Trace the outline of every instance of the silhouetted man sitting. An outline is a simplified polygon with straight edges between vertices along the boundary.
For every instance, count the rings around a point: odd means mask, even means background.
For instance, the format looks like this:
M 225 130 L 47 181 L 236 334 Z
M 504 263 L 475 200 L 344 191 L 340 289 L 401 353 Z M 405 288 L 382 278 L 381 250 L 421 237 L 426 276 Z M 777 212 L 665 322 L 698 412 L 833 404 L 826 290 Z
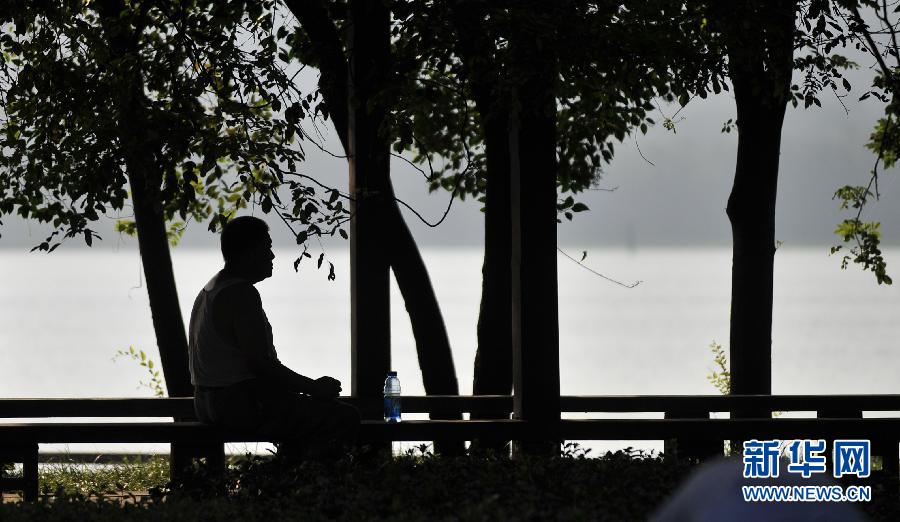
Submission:
M 195 388 L 195 409 L 200 421 L 230 428 L 252 429 L 261 436 L 281 443 L 279 451 L 296 457 L 304 445 L 314 452 L 330 447 L 354 442 L 360 421 L 359 413 L 354 407 L 335 400 L 341 390 L 340 381 L 326 376 L 313 380 L 289 369 L 278 360 L 273 343 L 272 329 L 263 310 L 260 295 L 253 285 L 272 275 L 274 254 L 267 224 L 258 218 L 243 215 L 225 225 L 221 235 L 221 249 L 226 264 L 200 292 L 194 303 L 190 321 L 189 345 L 191 378 Z

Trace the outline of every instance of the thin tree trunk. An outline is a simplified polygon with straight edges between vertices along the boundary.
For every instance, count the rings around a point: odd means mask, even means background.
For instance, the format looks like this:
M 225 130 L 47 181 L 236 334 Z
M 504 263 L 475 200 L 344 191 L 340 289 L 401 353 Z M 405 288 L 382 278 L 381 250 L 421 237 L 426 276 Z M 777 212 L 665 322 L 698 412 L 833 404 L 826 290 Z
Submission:
M 387 113 L 380 104 L 372 103 L 384 79 L 390 58 L 390 35 L 389 12 L 380 2 L 353 0 L 350 5 L 351 52 L 348 91 L 348 135 L 349 185 L 353 199 L 350 204 L 351 217 L 350 230 L 351 338 L 352 392 L 354 396 L 376 399 L 381 396 L 383 382 L 390 368 L 390 276 L 388 259 L 383 249 L 383 234 L 386 227 L 389 196 L 389 142 L 381 131 Z M 364 419 L 379 419 L 382 414 L 379 407 L 367 408 L 361 411 Z
M 511 242 L 509 158 L 509 127 L 502 121 L 494 121 L 486 126 L 487 181 L 485 198 L 485 253 L 483 267 L 482 295 L 478 325 L 478 350 L 476 355 L 474 388 L 475 394 L 509 394 L 512 386 L 511 359 L 511 284 L 509 274 L 511 250 Z M 501 417 L 509 416 L 507 411 Z
M 188 397 L 193 395 L 188 364 L 188 345 L 176 287 L 164 217 L 160 200 L 159 189 L 160 180 L 148 172 L 142 171 L 139 158 L 126 159 L 137 228 L 139 249 L 148 293 L 154 330 L 157 340 L 163 372 L 169 397 Z
M 127 31 L 120 21 L 110 24 L 126 8 L 123 2 L 106 0 L 100 7 L 112 55 L 118 61 L 123 84 L 118 103 L 120 116 L 118 132 L 132 194 L 139 247 L 147 288 L 153 323 L 164 377 L 169 395 L 175 397 L 193 396 L 189 373 L 187 340 L 175 283 L 160 193 L 161 174 L 154 171 L 153 142 L 147 134 L 149 124 L 145 108 L 148 104 L 143 91 L 143 83 L 137 63 L 128 63 L 137 56 L 137 35 L 135 31 Z
M 556 123 L 555 85 L 558 74 L 556 58 L 548 41 L 553 36 L 535 32 L 538 24 L 523 24 L 512 33 L 510 41 L 514 78 L 520 78 L 513 97 L 515 106 L 510 126 L 510 170 L 512 237 L 512 319 L 514 406 L 516 418 L 545 425 L 556 424 L 560 419 L 559 340 L 557 260 Z M 554 441 L 518 443 L 514 453 L 533 454 L 553 454 L 558 452 L 559 444 Z M 521 6 L 517 17 L 521 22 L 549 14 L 540 13 L 538 3 Z
M 482 292 L 477 334 L 478 345 L 475 359 L 473 389 L 474 395 L 509 395 L 512 391 L 512 288 L 510 275 L 511 257 L 511 247 L 509 138 L 508 119 L 494 113 L 485 125 L 485 152 L 487 156 L 487 181 L 485 191 L 485 233 Z M 487 408 L 471 411 L 471 419 L 509 418 L 509 410 Z M 506 440 L 479 440 L 475 446 L 479 449 L 491 449 L 500 452 L 506 444 Z M 507 111 L 496 111 L 508 115 Z
M 779 109 L 763 106 L 750 96 L 737 94 L 739 134 L 737 160 L 734 183 L 726 211 L 731 223 L 733 238 L 733 258 L 730 330 L 731 392 L 735 394 L 771 394 L 771 336 L 773 301 L 773 279 L 775 244 L 775 216 L 780 140 L 784 106 Z M 748 416 L 764 415 L 766 412 L 747 412 Z M 743 90 L 736 82 L 735 91 Z
M 484 25 L 487 15 L 486 6 L 480 2 L 457 2 L 450 5 L 457 34 L 457 52 L 461 55 L 466 80 L 471 88 L 485 138 L 486 174 L 484 224 L 485 228 L 484 257 L 482 272 L 482 292 L 477 329 L 477 344 L 473 380 L 473 394 L 478 395 L 509 395 L 512 390 L 512 295 L 510 274 L 511 258 L 509 114 L 507 95 L 501 85 L 501 68 L 492 54 L 490 37 L 484 33 Z M 510 412 L 503 409 L 485 408 L 472 410 L 471 419 L 508 418 Z M 489 449 L 501 453 L 507 440 L 473 440 L 473 449 Z
M 726 211 L 732 226 L 733 242 L 732 288 L 730 330 L 731 394 L 771 394 L 771 333 L 773 309 L 773 279 L 775 244 L 775 216 L 781 133 L 787 101 L 790 97 L 790 87 L 793 64 L 793 38 L 796 1 L 771 0 L 761 1 L 743 1 L 718 6 L 722 11 L 717 13 L 728 48 L 729 72 L 734 89 L 737 113 L 738 145 L 734 182 Z M 733 417 L 770 417 L 769 411 L 735 411 Z
M 409 312 L 426 393 L 430 395 L 447 393 L 458 394 L 458 385 L 449 341 L 439 305 L 418 248 L 401 214 L 390 185 L 389 171 L 385 171 L 383 182 L 390 196 L 384 205 L 391 244 L 389 263 Z M 347 89 L 347 63 L 338 33 L 323 4 L 316 1 L 288 0 L 287 5 L 303 26 L 317 50 L 321 74 L 320 87 L 344 149 L 349 154 L 350 146 L 347 128 L 340 117 L 349 113 Z M 437 413 L 438 418 L 461 418 L 457 415 Z
M 459 395 L 459 389 L 448 335 L 426 267 L 414 240 L 393 196 L 387 209 L 391 247 L 389 251 L 390 265 L 405 303 L 410 319 L 416 344 L 419 365 L 422 373 L 423 385 L 428 395 Z M 460 455 L 465 453 L 464 441 L 434 440 L 434 452 L 447 456 Z M 461 413 L 436 410 L 429 413 L 430 419 L 462 419 Z
M 450 350 L 447 332 L 439 308 L 435 307 L 436 297 L 425 264 L 407 226 L 395 204 L 387 208 L 392 232 L 390 257 L 391 267 L 409 314 L 416 345 L 428 349 L 418 350 L 418 359 L 423 375 L 423 383 L 429 393 L 439 395 L 455 395 L 459 393 L 454 364 Z M 434 412 L 431 418 L 442 419 L 459 418 L 458 414 L 450 416 L 446 413 Z

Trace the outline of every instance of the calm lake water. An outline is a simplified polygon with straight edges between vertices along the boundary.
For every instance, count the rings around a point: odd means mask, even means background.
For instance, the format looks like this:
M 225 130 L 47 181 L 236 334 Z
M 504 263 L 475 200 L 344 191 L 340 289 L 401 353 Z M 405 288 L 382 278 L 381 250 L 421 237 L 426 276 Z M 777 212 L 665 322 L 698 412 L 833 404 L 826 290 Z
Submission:
M 729 248 L 688 249 L 590 249 L 585 264 L 605 275 L 627 282 L 642 280 L 640 286 L 628 289 L 609 283 L 559 255 L 561 391 L 566 394 L 715 394 L 706 377 L 713 367 L 709 344 L 714 340 L 727 346 L 731 255 Z M 103 397 L 151 395 L 136 384 L 146 376 L 132 360 L 111 360 L 116 351 L 134 345 L 158 361 L 139 257 L 135 250 L 62 250 L 49 255 L 0 249 L 0 397 Z M 875 285 L 874 277 L 853 267 L 841 272 L 837 257 L 829 257 L 824 249 L 781 248 L 776 256 L 773 338 L 773 390 L 777 393 L 900 393 L 900 288 Z M 278 251 L 274 276 L 258 285 L 282 361 L 297 371 L 314 377 L 327 373 L 349 384 L 349 287 L 347 250 L 328 250 L 327 255 L 336 266 L 337 281 L 326 281 L 327 270 L 316 270 L 314 260 L 305 260 L 296 274 L 292 267 L 295 251 Z M 471 394 L 482 259 L 481 249 L 425 249 L 423 253 L 441 305 L 453 348 L 461 394 Z M 181 307 L 186 319 L 196 293 L 222 264 L 217 250 L 177 248 L 173 254 Z M 398 290 L 392 289 L 393 366 L 399 373 L 405 394 L 423 394 L 410 325 Z M 900 249 L 886 250 L 889 269 L 900 264 Z M 581 249 L 572 249 L 571 255 L 580 257 Z

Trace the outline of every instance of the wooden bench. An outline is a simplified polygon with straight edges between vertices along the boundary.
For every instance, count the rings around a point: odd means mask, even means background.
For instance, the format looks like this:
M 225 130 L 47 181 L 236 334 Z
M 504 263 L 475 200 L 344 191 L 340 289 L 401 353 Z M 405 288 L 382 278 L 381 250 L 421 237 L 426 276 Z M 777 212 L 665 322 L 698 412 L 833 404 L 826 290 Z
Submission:
M 897 442 L 900 438 L 900 418 L 861 418 L 864 411 L 900 411 L 900 395 L 859 395 L 820 396 L 563 396 L 560 401 L 562 412 L 610 413 L 633 412 L 664 412 L 665 419 L 565 419 L 553 424 L 506 419 L 490 420 L 408 420 L 399 423 L 363 421 L 360 438 L 369 441 L 471 440 L 481 438 L 508 440 L 703 440 L 717 442 L 719 453 L 724 439 L 864 438 L 872 440 L 887 462 L 897 461 Z M 197 456 L 212 460 L 221 458 L 224 442 L 261 442 L 253 433 L 223 430 L 194 421 L 110 422 L 17 422 L 0 423 L 0 462 L 23 463 L 23 476 L 16 478 L 0 476 L 0 490 L 21 490 L 26 501 L 38 497 L 38 464 L 39 444 L 59 443 L 172 443 L 172 472 L 176 472 Z M 193 418 L 193 407 L 191 398 L 147 399 L 0 399 L 0 419 L 29 419 L 97 417 Z M 427 397 L 403 397 L 404 413 L 451 412 L 470 412 L 473 408 L 512 409 L 512 398 L 507 396 L 431 396 Z M 817 411 L 818 418 L 785 418 L 729 419 L 709 418 L 709 412 L 738 411 Z M 343 398 L 359 407 L 378 406 L 358 398 Z

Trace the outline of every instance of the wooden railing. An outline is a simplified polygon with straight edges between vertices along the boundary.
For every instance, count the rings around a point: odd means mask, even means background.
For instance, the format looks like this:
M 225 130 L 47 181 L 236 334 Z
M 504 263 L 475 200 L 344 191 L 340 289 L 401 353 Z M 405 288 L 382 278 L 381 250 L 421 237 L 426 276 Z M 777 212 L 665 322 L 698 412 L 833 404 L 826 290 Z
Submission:
M 900 411 L 900 395 L 860 394 L 856 395 L 676 395 L 600 396 L 560 396 L 561 412 L 585 412 L 589 413 L 610 412 L 667 412 L 675 414 L 698 412 L 724 412 L 744 410 L 841 412 L 859 414 L 864 411 Z M 89 417 L 189 417 L 194 415 L 192 398 L 0 398 L 0 418 Z M 403 413 L 427 413 L 438 409 L 455 412 L 466 413 L 475 408 L 505 409 L 511 412 L 513 407 L 512 396 L 403 396 Z M 362 399 L 354 397 L 341 397 L 340 400 L 359 406 L 380 405 L 380 399 Z
M 897 474 L 897 443 L 900 438 L 900 395 L 657 396 L 564 396 L 560 398 L 561 413 L 664 413 L 664 419 L 607 418 L 566 419 L 551 424 L 505 418 L 494 420 L 415 420 L 392 424 L 379 421 L 364 421 L 360 435 L 369 441 L 456 439 L 465 440 L 487 437 L 496 440 L 666 440 L 666 451 L 703 457 L 722 453 L 722 440 L 833 438 L 857 438 L 873 440 L 873 454 L 884 456 L 885 471 Z M 192 398 L 116 398 L 80 399 L 60 398 L 56 399 L 0 399 L 0 419 L 17 419 L 0 423 L 0 461 L 23 462 L 25 476 L 20 479 L 0 478 L 0 489 L 22 489 L 28 499 L 37 497 L 37 463 L 40 443 L 115 442 L 173 442 L 173 473 L 196 455 L 223 462 L 222 443 L 262 441 L 251 432 L 225 431 L 190 420 L 194 415 Z M 477 409 L 512 412 L 514 398 L 507 396 L 403 396 L 403 413 L 465 413 Z M 157 419 L 138 422 L 72 422 L 27 421 L 23 419 L 98 418 L 108 417 Z M 772 418 L 767 414 L 776 411 L 814 411 L 818 418 Z M 345 401 L 367 410 L 378 409 L 381 400 L 344 397 Z M 757 418 L 710 418 L 710 412 L 756 412 Z M 880 412 L 882 418 L 864 417 L 864 412 Z M 176 460 L 176 446 L 182 456 Z M 884 412 L 896 413 L 884 418 Z

